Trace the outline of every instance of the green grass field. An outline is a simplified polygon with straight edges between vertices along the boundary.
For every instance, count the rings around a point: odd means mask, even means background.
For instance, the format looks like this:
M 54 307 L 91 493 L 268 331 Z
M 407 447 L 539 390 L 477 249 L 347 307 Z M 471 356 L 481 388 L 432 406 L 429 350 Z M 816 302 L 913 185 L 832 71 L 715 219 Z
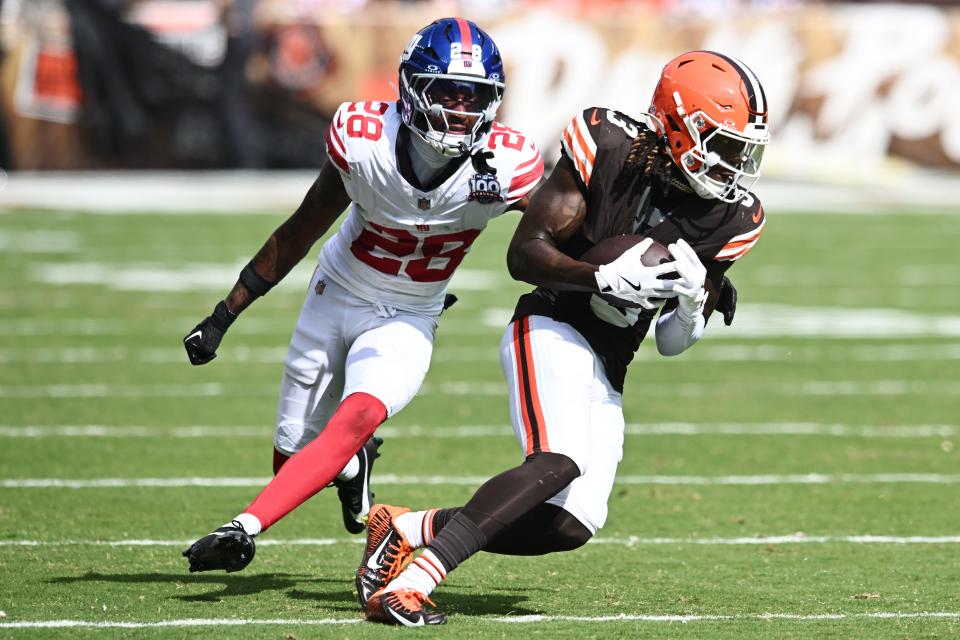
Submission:
M 730 274 L 740 290 L 740 310 L 732 329 L 713 321 L 703 341 L 678 359 L 662 359 L 646 344 L 629 374 L 624 401 L 629 433 L 606 528 L 583 550 L 539 558 L 513 558 L 482 554 L 465 564 L 433 595 L 451 621 L 446 627 L 412 633 L 450 637 L 741 638 L 948 638 L 960 636 L 960 505 L 960 291 L 960 226 L 952 215 L 771 214 L 763 240 Z M 263 536 L 255 562 L 241 574 L 188 574 L 180 550 L 245 507 L 270 473 L 272 423 L 283 356 L 315 258 L 309 256 L 282 286 L 247 311 L 231 330 L 216 361 L 202 368 L 188 365 L 179 340 L 233 284 L 237 271 L 283 216 L 100 215 L 37 212 L 0 215 L 3 278 L 0 323 L 0 638 L 354 638 L 395 637 L 403 631 L 362 623 L 351 581 L 362 547 L 342 531 L 335 494 L 324 491 Z M 453 289 L 461 299 L 442 319 L 431 371 L 421 395 L 382 429 L 387 438 L 374 477 L 378 500 L 417 507 L 459 505 L 486 478 L 521 460 L 511 431 L 496 351 L 503 323 L 523 285 L 508 281 L 503 257 L 516 216 L 494 222 L 465 262 Z

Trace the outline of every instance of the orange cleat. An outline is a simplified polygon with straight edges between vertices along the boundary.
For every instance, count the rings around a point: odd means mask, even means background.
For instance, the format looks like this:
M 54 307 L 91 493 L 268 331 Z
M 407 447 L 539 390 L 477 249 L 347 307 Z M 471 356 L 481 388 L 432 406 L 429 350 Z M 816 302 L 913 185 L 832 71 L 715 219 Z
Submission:
M 399 529 L 394 524 L 395 518 L 411 510 L 407 508 L 378 504 L 371 507 L 367 523 L 367 541 L 362 559 L 356 573 L 356 587 L 359 601 L 362 608 L 367 608 L 369 600 L 374 593 L 383 589 L 390 581 L 401 573 L 413 559 L 413 549 Z

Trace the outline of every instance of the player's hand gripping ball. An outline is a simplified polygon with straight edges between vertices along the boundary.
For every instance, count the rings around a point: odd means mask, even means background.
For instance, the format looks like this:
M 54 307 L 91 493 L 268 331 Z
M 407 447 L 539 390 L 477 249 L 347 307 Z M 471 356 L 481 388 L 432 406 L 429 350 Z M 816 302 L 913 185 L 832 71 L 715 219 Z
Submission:
M 665 299 L 676 296 L 672 289 L 677 274 L 672 256 L 665 246 L 654 240 L 641 235 L 620 235 L 603 240 L 586 251 L 579 259 L 584 262 L 599 265 L 598 282 L 601 290 L 600 297 L 610 304 L 621 307 L 655 309 L 662 305 Z

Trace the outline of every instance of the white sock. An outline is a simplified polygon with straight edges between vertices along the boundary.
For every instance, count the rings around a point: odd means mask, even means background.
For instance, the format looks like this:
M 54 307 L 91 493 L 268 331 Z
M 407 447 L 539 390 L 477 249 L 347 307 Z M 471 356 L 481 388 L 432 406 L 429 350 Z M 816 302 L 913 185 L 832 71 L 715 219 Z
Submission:
M 358 457 L 355 454 L 336 477 L 340 480 L 353 480 L 358 474 L 360 469 L 360 465 Z
M 409 589 L 417 591 L 427 596 L 433 591 L 446 576 L 447 572 L 440 560 L 429 550 L 425 550 L 396 578 L 385 587 L 384 591 L 388 592 L 403 589 Z
M 404 536 L 410 545 L 415 549 L 423 548 L 430 544 L 434 538 L 433 523 L 433 518 L 438 509 L 432 509 L 427 511 L 407 512 L 397 517 L 394 522 L 395 525 Z
M 234 518 L 234 521 L 238 522 L 248 534 L 255 537 L 262 531 L 262 525 L 258 518 L 252 514 L 248 513 L 242 513 Z M 222 526 L 232 526 L 233 522 L 232 521 Z

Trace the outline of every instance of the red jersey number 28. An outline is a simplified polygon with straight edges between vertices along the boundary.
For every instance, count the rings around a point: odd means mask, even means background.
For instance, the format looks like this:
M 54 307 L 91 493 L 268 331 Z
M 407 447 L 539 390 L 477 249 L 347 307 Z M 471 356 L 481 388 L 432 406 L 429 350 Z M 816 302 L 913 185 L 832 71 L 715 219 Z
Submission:
M 351 251 L 356 258 L 380 272 L 395 276 L 404 273 L 414 282 L 437 282 L 447 280 L 462 261 L 473 242 L 480 233 L 480 229 L 471 229 L 455 233 L 432 235 L 421 239 L 405 230 L 387 228 L 370 222 L 372 229 L 364 229 L 351 245 Z M 374 254 L 375 249 L 379 250 L 379 255 Z
M 505 148 L 516 150 L 521 150 L 525 141 L 524 135 L 515 130 L 495 122 L 491 125 L 491 133 L 489 137 L 488 144 L 488 149 L 496 149 L 500 145 Z
M 375 141 L 381 137 L 383 130 L 383 123 L 381 117 L 386 109 L 386 103 L 364 102 L 362 103 L 352 103 L 347 110 L 348 115 L 345 128 L 347 136 L 355 138 L 360 137 Z M 362 106 L 364 113 L 358 113 L 358 106 Z

